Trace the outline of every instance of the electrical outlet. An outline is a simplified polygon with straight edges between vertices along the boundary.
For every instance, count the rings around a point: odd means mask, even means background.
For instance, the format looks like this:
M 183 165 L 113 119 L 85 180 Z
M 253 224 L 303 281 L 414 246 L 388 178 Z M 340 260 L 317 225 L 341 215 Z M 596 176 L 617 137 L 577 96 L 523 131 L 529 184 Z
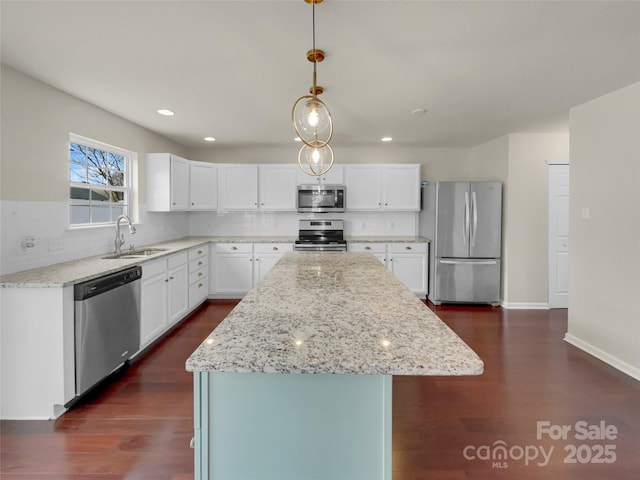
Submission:
M 20 244 L 23 252 L 26 252 L 27 250 L 35 248 L 36 244 L 35 243 L 35 236 L 30 235 L 28 236 L 22 236 L 21 238 L 21 242 Z

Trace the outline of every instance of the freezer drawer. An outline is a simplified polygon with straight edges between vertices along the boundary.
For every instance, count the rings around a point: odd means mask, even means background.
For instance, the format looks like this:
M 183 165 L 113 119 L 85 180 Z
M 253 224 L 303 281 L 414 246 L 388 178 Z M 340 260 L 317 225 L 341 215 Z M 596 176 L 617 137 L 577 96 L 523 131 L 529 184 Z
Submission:
M 501 270 L 500 259 L 445 259 L 437 258 L 435 264 L 435 285 L 434 298 L 430 299 L 436 305 L 445 302 L 474 303 L 488 303 L 496 305 L 500 303 L 501 279 Z

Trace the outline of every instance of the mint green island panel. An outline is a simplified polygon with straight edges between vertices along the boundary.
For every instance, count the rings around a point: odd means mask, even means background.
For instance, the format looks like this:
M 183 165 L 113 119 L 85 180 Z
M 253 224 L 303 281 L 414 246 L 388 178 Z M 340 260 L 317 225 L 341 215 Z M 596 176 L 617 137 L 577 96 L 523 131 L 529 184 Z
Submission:
M 391 480 L 391 377 L 379 375 L 284 374 L 234 373 L 199 373 L 199 387 L 196 391 L 202 408 L 207 410 L 201 416 L 201 438 L 196 437 L 196 450 L 203 450 L 208 460 L 196 477 L 202 479 L 235 479 L 304 480 L 346 479 L 355 480 Z
M 370 253 L 289 252 L 230 313 L 187 360 L 186 369 L 194 373 L 195 479 L 205 480 L 391 480 L 392 375 L 480 375 L 484 364 L 471 349 Z

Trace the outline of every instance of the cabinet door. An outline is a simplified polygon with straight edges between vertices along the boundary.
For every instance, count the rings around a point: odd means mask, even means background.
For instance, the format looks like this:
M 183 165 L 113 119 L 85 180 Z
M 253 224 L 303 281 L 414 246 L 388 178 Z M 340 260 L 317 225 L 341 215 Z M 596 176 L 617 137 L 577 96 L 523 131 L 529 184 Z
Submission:
M 143 265 L 143 279 L 141 285 L 141 348 L 145 347 L 162 334 L 167 327 L 168 318 L 167 311 L 167 294 L 166 259 Z
M 380 183 L 381 167 L 377 165 L 346 165 L 345 169 L 346 201 L 346 210 L 381 210 L 381 194 Z
M 219 166 L 219 207 L 223 210 L 256 210 L 258 207 L 258 166 L 253 164 L 249 165 L 237 165 L 225 164 Z
M 383 207 L 385 210 L 420 211 L 420 165 L 410 165 L 388 165 L 384 167 L 383 174 Z
M 263 254 L 254 258 L 254 285 L 256 285 L 263 279 L 267 272 L 273 268 L 278 261 L 282 258 L 282 254 Z
M 296 211 L 296 172 L 297 166 L 288 164 L 286 165 L 259 165 L 259 185 L 260 209 L 264 210 L 279 211 Z
M 215 261 L 215 293 L 244 294 L 251 290 L 253 283 L 253 255 L 249 253 L 233 253 L 229 254 L 223 253 L 217 253 Z
M 396 276 L 400 280 L 413 292 L 419 294 L 426 294 L 427 288 L 427 255 L 421 254 L 390 254 L 390 269 Z
M 217 209 L 218 199 L 218 173 L 216 165 L 199 162 L 198 163 L 192 162 L 190 165 L 189 179 L 190 177 L 190 203 L 189 208 L 192 210 L 213 210 Z
M 188 206 L 188 189 L 189 161 L 172 155 L 171 158 L 171 196 L 171 210 L 186 210 Z
M 306 174 L 299 168 L 297 168 L 297 183 L 300 185 L 319 184 L 324 185 L 339 185 L 344 184 L 344 166 L 334 164 L 330 170 L 323 175 L 319 176 L 313 176 Z
M 185 263 L 168 270 L 168 289 L 167 293 L 168 299 L 168 306 L 169 324 L 172 325 L 181 319 L 188 310 L 188 281 L 187 264 Z

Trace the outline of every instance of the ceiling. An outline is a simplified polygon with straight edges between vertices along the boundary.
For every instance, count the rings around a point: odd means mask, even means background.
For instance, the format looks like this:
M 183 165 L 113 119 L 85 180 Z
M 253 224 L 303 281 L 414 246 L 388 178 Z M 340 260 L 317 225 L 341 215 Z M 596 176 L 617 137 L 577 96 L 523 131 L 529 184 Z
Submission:
M 318 84 L 326 89 L 321 98 L 332 112 L 335 128 L 332 146 L 378 145 L 381 136 L 390 135 L 397 146 L 469 147 L 512 132 L 567 131 L 569 108 L 640 80 L 640 2 L 582 1 L 469 1 L 361 1 L 327 0 L 316 6 L 316 46 L 326 52 L 326 60 L 318 65 Z M 205 146 L 205 135 L 218 139 L 211 147 L 293 145 L 291 107 L 298 97 L 307 94 L 312 82 L 312 64 L 306 60 L 306 51 L 312 48 L 312 6 L 301 0 L 273 1 L 1 1 L 1 60 L 5 64 L 187 146 Z M 176 111 L 174 117 L 162 117 L 155 111 L 164 107 Z M 427 108 L 427 114 L 413 115 L 412 109 Z

